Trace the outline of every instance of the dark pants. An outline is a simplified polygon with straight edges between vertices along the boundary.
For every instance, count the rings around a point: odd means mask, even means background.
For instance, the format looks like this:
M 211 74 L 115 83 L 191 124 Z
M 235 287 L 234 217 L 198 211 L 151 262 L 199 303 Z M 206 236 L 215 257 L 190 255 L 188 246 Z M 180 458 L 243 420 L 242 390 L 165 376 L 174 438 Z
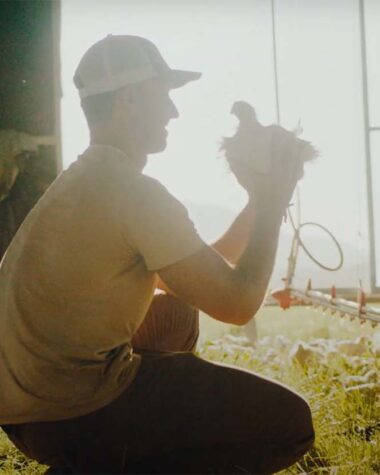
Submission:
M 296 462 L 313 444 L 314 436 L 309 406 L 299 395 L 282 385 L 247 371 L 205 361 L 188 351 L 176 353 L 144 353 L 140 369 L 133 383 L 119 398 L 97 411 L 81 417 L 60 421 L 12 425 L 5 428 L 10 438 L 21 451 L 42 463 L 62 469 L 50 473 L 110 474 L 125 473 L 170 474 L 220 474 L 245 473 L 264 474 L 276 472 Z M 182 340 L 190 343 L 189 330 L 196 334 L 198 317 L 188 308 L 188 315 L 183 315 L 186 332 Z M 172 298 L 168 298 L 168 305 L 184 306 Z

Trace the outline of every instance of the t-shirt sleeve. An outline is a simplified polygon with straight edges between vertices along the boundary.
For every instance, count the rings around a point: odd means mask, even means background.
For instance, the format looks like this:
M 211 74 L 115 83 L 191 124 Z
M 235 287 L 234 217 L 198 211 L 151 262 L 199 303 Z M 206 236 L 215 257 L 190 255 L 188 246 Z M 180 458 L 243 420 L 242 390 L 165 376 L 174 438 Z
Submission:
M 154 271 L 165 267 L 192 255 L 201 249 L 206 245 L 197 233 L 193 223 L 190 219 L 186 209 L 163 185 L 153 178 L 142 175 L 131 185 L 128 198 L 129 206 L 124 218 L 129 237 L 132 241 L 132 245 L 142 256 L 148 269 Z

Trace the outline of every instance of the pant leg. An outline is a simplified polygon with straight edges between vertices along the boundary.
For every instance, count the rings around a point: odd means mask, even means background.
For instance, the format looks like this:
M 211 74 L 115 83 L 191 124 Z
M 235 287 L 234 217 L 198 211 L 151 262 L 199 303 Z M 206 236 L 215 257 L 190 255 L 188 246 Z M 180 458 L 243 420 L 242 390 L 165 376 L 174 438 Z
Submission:
M 250 372 L 205 361 L 190 353 L 178 353 L 143 359 L 140 369 L 134 382 L 120 397 L 102 409 L 82 417 L 59 422 L 30 424 L 20 432 L 20 436 L 39 461 L 46 460 L 39 440 L 44 437 L 48 446 L 55 437 L 62 444 L 60 451 L 64 456 L 64 464 L 72 469 L 74 473 L 88 474 L 113 473 L 187 474 L 236 473 L 266 474 L 275 472 L 292 465 L 313 445 L 314 435 L 309 405 L 299 395 L 284 386 Z
M 199 334 L 199 311 L 180 300 L 170 295 L 162 293 L 155 296 L 144 320 L 132 340 L 132 346 L 137 353 L 165 352 L 182 351 L 194 351 Z
M 208 473 L 213 470 L 217 473 L 233 473 L 233 466 L 240 473 L 271 473 L 291 465 L 296 461 L 312 446 L 314 439 L 310 408 L 305 400 L 285 386 L 259 376 L 251 372 L 239 370 L 230 366 L 211 364 L 189 353 L 148 361 L 138 384 L 149 393 L 149 399 L 141 415 L 141 424 L 136 427 L 138 435 L 130 445 L 129 461 L 136 461 L 132 467 L 138 466 L 138 461 L 159 461 L 157 472 L 151 467 L 150 473 Z

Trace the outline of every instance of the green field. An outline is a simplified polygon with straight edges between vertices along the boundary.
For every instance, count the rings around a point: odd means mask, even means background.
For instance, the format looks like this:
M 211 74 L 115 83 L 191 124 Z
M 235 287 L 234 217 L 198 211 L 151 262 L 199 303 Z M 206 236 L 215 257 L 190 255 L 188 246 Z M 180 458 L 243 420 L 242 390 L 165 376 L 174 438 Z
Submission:
M 317 437 L 314 449 L 299 463 L 280 473 L 290 474 L 374 475 L 380 473 L 380 327 L 374 329 L 369 325 L 325 314 L 320 311 L 304 307 L 295 308 L 285 312 L 274 307 L 266 307 L 261 310 L 256 318 L 258 339 L 253 345 L 246 337 L 244 329 L 221 324 L 205 316 L 201 316 L 201 335 L 198 351 L 204 357 L 214 361 L 221 361 L 251 370 L 285 383 L 301 393 L 311 404 Z M 25 459 L 9 442 L 4 434 L 0 434 L 0 474 L 22 473 L 27 474 L 43 473 L 44 468 Z

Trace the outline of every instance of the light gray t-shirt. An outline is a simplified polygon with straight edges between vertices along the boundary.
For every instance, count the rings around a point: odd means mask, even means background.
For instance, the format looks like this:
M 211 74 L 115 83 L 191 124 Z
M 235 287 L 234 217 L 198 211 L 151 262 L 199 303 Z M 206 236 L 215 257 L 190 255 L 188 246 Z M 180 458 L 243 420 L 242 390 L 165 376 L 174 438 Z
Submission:
M 73 164 L 59 176 L 26 218 L 13 240 L 0 266 L 0 424 L 66 419 L 89 413 L 109 403 L 126 389 L 138 371 L 140 357 L 132 353 L 131 337 L 142 322 L 152 300 L 157 279 L 155 271 L 189 256 L 198 251 L 205 245 L 196 232 L 185 208 L 160 183 L 137 170 L 122 151 L 109 146 L 93 145 Z

